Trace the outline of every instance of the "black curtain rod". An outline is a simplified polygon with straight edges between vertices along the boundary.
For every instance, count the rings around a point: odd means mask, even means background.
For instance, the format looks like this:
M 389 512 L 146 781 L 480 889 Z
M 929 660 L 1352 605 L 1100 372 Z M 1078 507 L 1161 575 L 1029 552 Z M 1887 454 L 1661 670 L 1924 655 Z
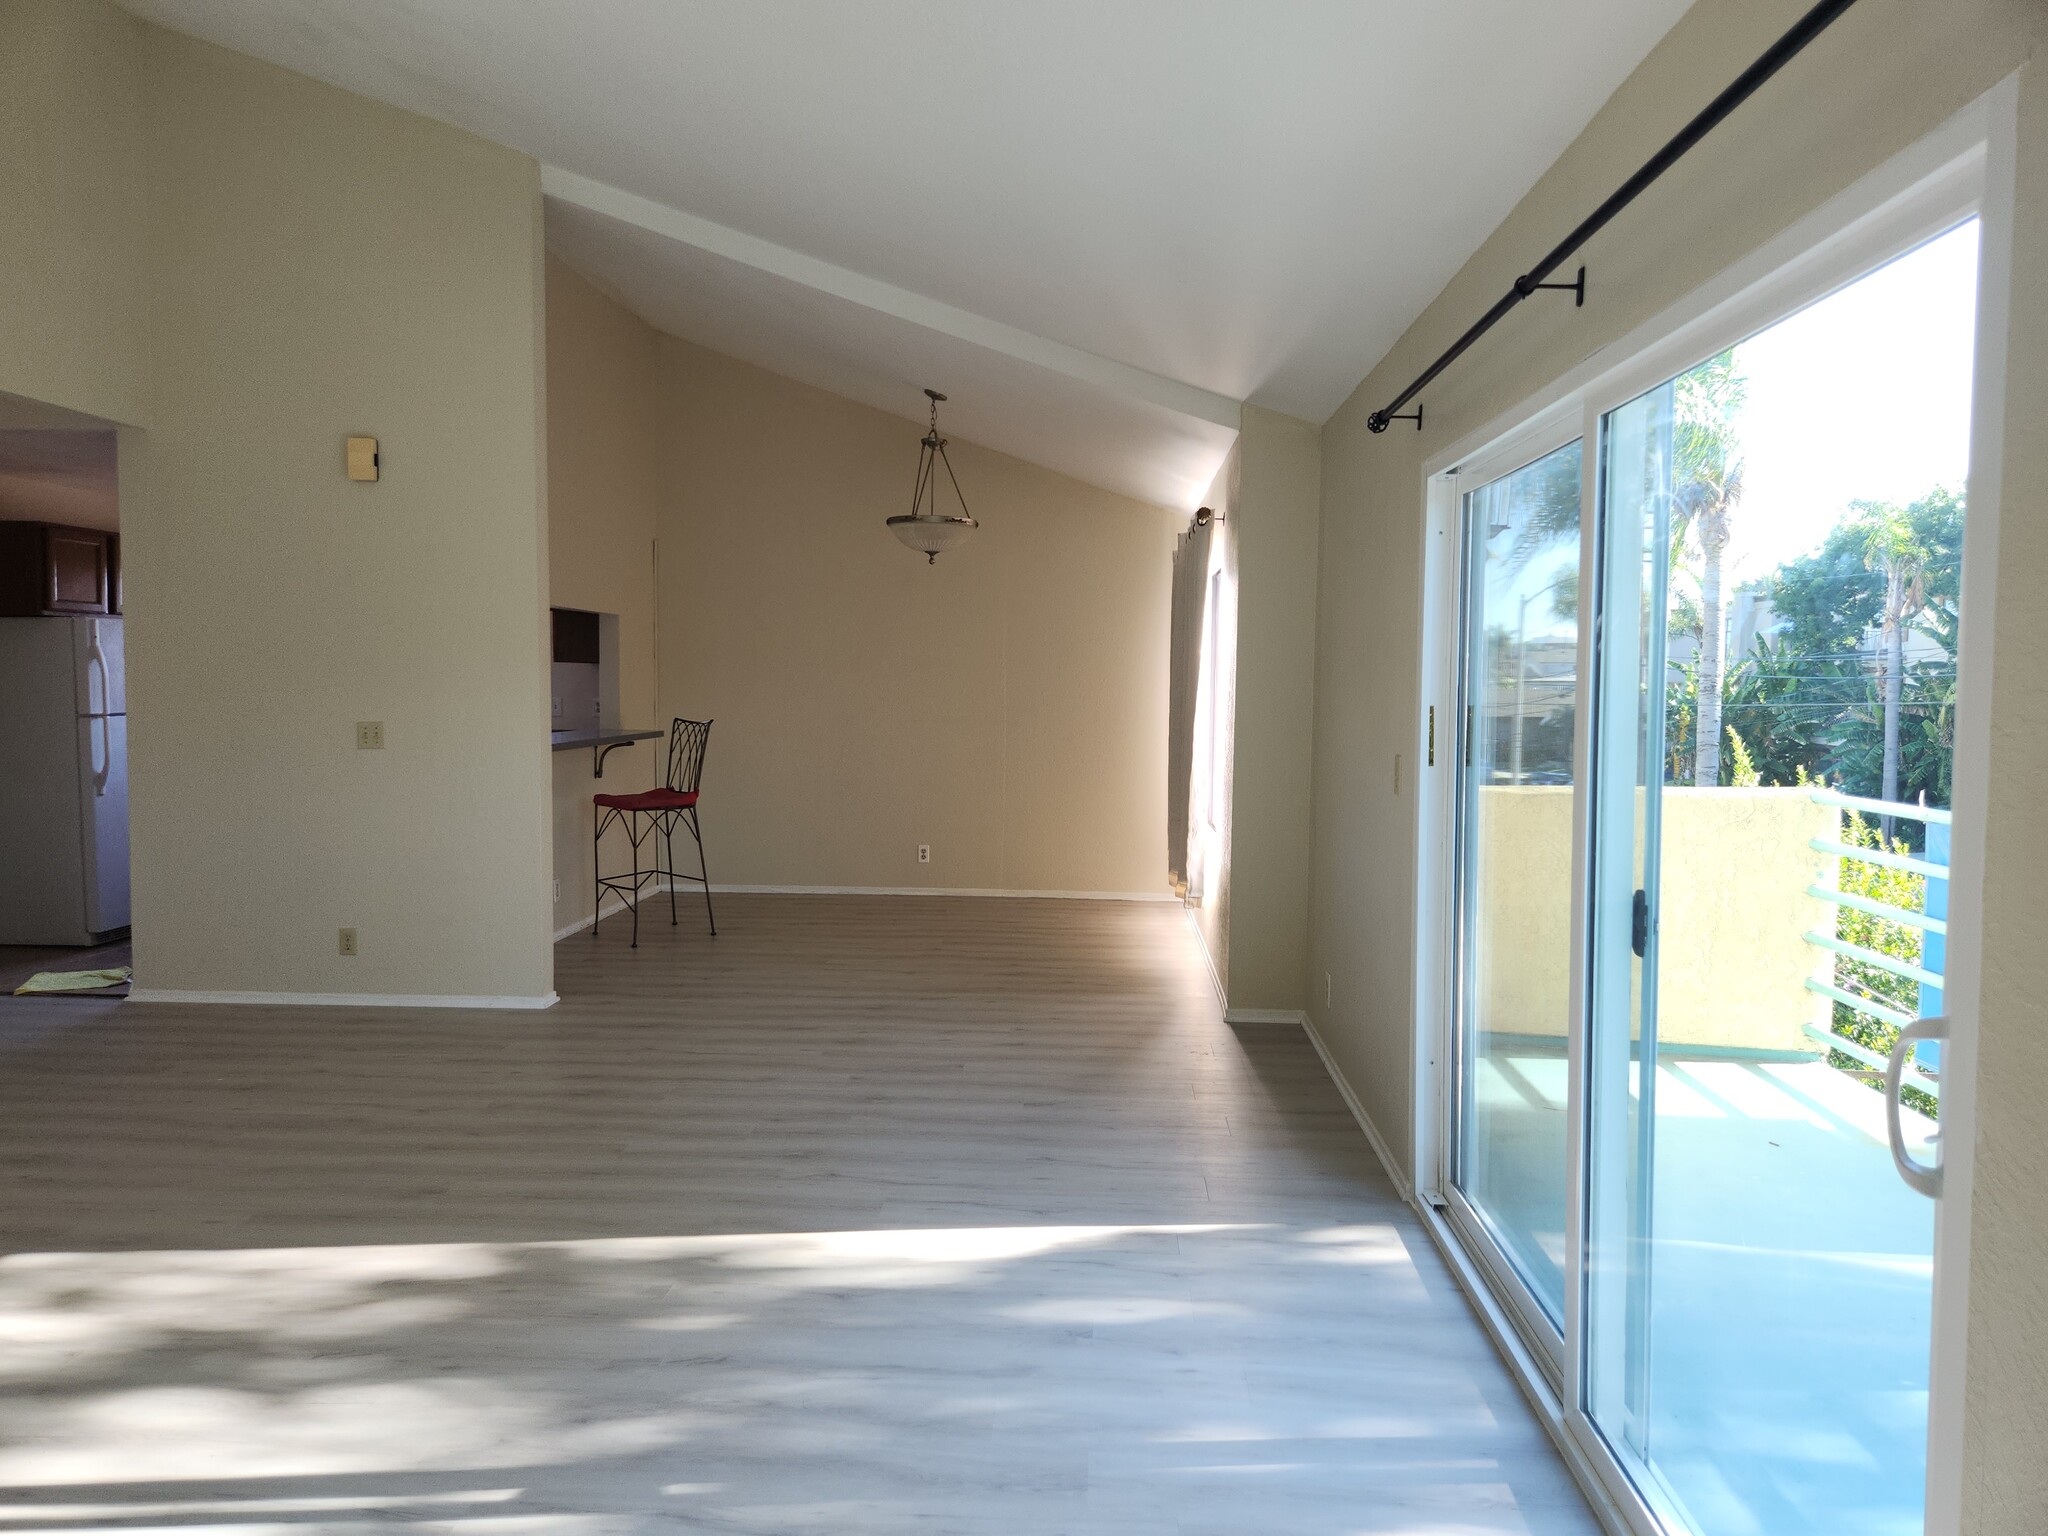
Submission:
M 1396 413 L 1523 300 L 1545 285 L 1544 280 L 1855 3 L 1851 0 L 1822 0 L 1712 101 L 1538 263 L 1392 402 L 1366 419 L 1372 433 L 1384 432 Z M 1579 284 L 1549 285 L 1564 288 L 1577 287 L 1583 304 L 1583 270 Z M 1412 418 L 1421 430 L 1420 408 Z

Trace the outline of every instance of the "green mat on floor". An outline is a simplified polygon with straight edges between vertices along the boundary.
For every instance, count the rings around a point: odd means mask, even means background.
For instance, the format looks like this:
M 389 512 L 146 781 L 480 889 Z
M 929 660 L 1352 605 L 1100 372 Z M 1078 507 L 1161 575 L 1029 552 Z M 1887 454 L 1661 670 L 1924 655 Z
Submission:
M 15 989 L 15 995 L 82 992 L 98 990 L 126 983 L 132 980 L 132 970 L 127 967 L 65 972 L 39 972 Z

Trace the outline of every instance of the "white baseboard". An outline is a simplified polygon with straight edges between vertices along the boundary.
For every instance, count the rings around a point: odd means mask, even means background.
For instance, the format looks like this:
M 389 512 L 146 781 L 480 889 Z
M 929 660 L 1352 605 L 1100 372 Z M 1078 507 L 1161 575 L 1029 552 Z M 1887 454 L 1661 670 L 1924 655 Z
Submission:
M 1248 1025 L 1308 1025 L 1306 1016 L 1301 1010 L 1236 1008 L 1226 1007 L 1224 1017 L 1225 1023 Z
M 777 894 L 878 896 L 939 896 L 1025 899 L 1093 900 L 1143 903 L 1176 902 L 1180 899 L 1171 892 L 1160 894 L 1096 891 L 966 888 L 819 886 L 815 885 L 730 885 L 714 883 L 710 888 L 712 894 Z M 555 942 L 591 928 L 594 918 L 588 917 L 555 930 Z M 643 891 L 642 901 L 668 892 L 669 883 L 651 884 Z M 684 882 L 674 886 L 679 895 L 697 896 L 703 889 L 694 882 Z M 628 914 L 629 909 L 622 899 L 603 911 L 603 917 Z
M 1181 899 L 1170 891 L 1158 893 L 1111 891 L 1033 889 L 844 886 L 814 885 L 712 884 L 712 894 L 793 894 L 816 895 L 970 897 L 982 898 L 1083 900 L 1146 903 L 1176 903 Z M 694 883 L 679 886 L 678 891 L 696 891 Z
M 1351 1113 L 1372 1146 L 1393 1186 L 1405 1202 L 1414 1203 L 1414 1191 L 1384 1139 L 1336 1062 L 1309 1016 L 1304 1012 L 1295 1015 Z
M 596 918 L 586 917 L 554 931 L 555 942 L 591 928 Z M 611 907 L 603 909 L 602 916 L 629 915 L 630 910 L 622 899 L 616 899 Z M 668 887 L 664 885 L 646 893 L 650 895 L 665 893 Z M 694 887 L 678 887 L 679 891 L 686 889 L 694 890 Z
M 535 1010 L 553 1007 L 560 1000 L 555 992 L 534 996 L 493 996 L 489 995 L 334 993 L 228 991 L 132 988 L 126 999 L 131 1003 L 297 1006 L 443 1008 L 515 1010 Z
M 1201 954 L 1220 1009 L 1224 1010 L 1227 1021 L 1228 1010 L 1227 997 L 1221 977 L 1209 948 L 1206 936 L 1196 915 L 1197 909 L 1183 901 L 1184 912 L 1191 932 Z

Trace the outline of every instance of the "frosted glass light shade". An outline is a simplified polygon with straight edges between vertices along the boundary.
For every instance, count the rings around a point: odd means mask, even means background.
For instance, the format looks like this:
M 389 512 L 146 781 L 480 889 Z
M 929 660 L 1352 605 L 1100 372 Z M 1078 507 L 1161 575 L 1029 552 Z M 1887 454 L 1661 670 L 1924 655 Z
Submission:
M 928 563 L 935 563 L 937 554 L 953 549 L 978 527 L 978 522 L 970 516 L 901 515 L 887 519 L 887 524 L 899 540 L 907 546 L 927 555 Z

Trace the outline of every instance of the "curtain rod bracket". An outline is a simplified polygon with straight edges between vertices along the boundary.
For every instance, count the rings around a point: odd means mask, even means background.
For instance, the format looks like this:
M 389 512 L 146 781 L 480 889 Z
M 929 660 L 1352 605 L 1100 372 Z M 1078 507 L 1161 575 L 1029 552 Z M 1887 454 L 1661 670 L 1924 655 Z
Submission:
M 1583 308 L 1585 302 L 1586 284 L 1586 269 L 1583 264 L 1578 267 L 1575 281 L 1567 283 L 1533 282 L 1528 275 L 1518 279 L 1515 285 L 1516 292 L 1525 298 L 1537 291 L 1567 291 L 1575 293 L 1575 307 Z
M 1423 406 L 1419 401 L 1413 413 L 1391 415 L 1384 411 L 1374 412 L 1368 419 L 1367 425 L 1370 431 L 1377 433 L 1384 432 L 1392 422 L 1412 420 L 1416 423 L 1416 431 L 1421 432 L 1423 425 Z

